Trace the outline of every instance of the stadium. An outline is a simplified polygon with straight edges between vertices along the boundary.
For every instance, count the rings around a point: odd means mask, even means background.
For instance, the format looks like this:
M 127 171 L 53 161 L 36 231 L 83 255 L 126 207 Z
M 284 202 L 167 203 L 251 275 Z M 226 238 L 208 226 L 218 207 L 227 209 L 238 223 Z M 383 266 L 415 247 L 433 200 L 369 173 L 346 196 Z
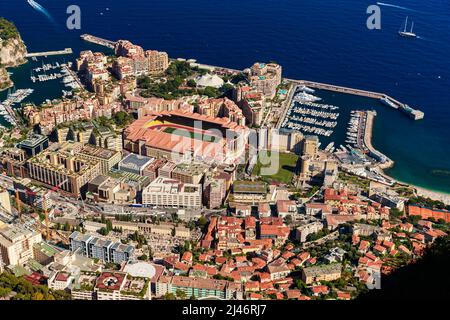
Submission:
M 160 112 L 142 117 L 131 124 L 124 131 L 124 148 L 128 151 L 142 155 L 175 160 L 174 157 L 187 157 L 207 163 L 234 164 L 244 153 L 249 132 L 247 127 L 238 125 L 227 118 L 212 117 L 195 113 L 174 110 Z

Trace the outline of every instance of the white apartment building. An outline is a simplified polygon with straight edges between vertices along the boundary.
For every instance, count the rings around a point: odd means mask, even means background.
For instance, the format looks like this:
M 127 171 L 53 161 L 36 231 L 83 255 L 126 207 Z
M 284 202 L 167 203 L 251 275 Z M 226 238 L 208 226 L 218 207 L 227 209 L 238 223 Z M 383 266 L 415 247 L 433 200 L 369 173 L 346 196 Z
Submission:
M 201 208 L 202 202 L 202 189 L 200 184 L 196 184 L 182 183 L 176 180 L 166 178 L 162 177 L 158 177 L 143 190 L 142 195 L 142 201 L 143 205 L 162 207 L 187 208 Z

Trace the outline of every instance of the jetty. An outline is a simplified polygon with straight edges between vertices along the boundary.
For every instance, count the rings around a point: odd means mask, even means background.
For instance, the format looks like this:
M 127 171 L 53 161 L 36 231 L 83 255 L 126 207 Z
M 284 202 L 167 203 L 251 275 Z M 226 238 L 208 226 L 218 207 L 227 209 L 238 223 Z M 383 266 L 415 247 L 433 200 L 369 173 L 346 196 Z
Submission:
M 99 45 L 112 49 L 114 49 L 116 42 L 102 38 L 98 37 L 88 34 L 82 34 L 80 37 L 82 40 Z
M 70 48 L 65 48 L 64 50 L 52 51 L 41 52 L 33 53 L 29 53 L 25 56 L 28 58 L 44 56 L 63 55 L 68 54 L 72 54 L 73 52 L 74 51 Z

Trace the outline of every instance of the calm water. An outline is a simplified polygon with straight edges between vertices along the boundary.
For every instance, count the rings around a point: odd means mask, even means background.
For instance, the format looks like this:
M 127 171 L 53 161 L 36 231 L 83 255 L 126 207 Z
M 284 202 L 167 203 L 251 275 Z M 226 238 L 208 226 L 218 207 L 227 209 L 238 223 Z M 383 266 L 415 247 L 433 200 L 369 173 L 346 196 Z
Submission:
M 190 1 L 170 0 L 127 1 L 107 0 L 37 0 L 53 16 L 54 22 L 27 4 L 26 0 L 0 1 L 0 15 L 16 22 L 30 52 L 62 49 L 71 46 L 77 54 L 80 50 L 98 48 L 80 41 L 79 34 L 89 33 L 115 40 L 128 39 L 147 48 L 165 50 L 173 57 L 195 58 L 204 63 L 243 69 L 256 61 L 276 60 L 284 67 L 284 75 L 291 78 L 313 80 L 384 92 L 425 112 L 425 120 L 414 122 L 402 114 L 370 100 L 328 93 L 327 102 L 349 108 L 370 108 L 378 111 L 374 129 L 374 146 L 396 161 L 396 166 L 388 172 L 397 179 L 432 189 L 450 193 L 450 91 L 450 2 L 446 0 L 387 0 L 382 2 L 408 7 L 410 11 L 391 7 L 382 7 L 382 30 L 371 31 L 366 28 L 366 7 L 376 1 L 356 0 L 194 0 Z M 65 28 L 66 6 L 77 3 L 82 9 L 82 30 L 70 31 Z M 55 86 L 55 81 L 39 85 L 30 99 L 38 102 L 45 97 L 54 98 L 60 94 L 63 87 Z M 415 21 L 415 31 L 422 38 L 409 41 L 396 34 L 407 15 Z M 12 70 L 17 87 L 29 87 L 29 66 Z M 339 119 L 344 127 L 348 118 L 341 115 Z

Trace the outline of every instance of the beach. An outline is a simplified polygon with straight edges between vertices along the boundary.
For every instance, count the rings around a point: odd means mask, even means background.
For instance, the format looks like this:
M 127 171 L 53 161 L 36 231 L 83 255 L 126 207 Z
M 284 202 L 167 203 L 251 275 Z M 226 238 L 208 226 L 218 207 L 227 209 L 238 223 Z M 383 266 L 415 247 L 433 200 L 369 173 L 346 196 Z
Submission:
M 450 194 L 448 194 L 441 192 L 429 190 L 424 188 L 412 185 L 410 185 L 416 189 L 417 195 L 433 199 L 434 200 L 438 200 L 446 204 L 446 205 L 450 205 Z

